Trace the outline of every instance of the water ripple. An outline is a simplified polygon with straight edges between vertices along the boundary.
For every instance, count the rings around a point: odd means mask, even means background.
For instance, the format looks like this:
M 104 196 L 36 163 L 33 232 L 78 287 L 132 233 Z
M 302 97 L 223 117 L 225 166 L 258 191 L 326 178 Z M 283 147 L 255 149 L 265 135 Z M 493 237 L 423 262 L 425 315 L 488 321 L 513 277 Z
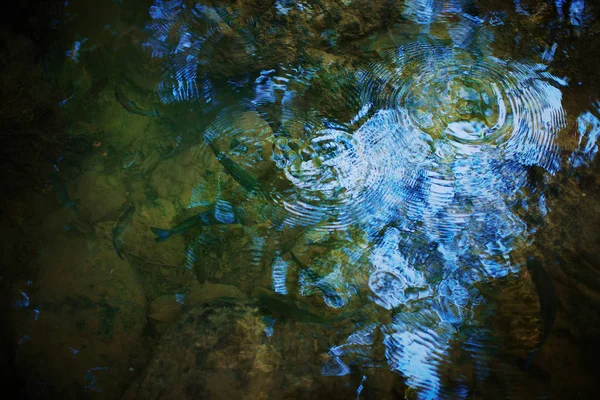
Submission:
M 400 209 L 415 218 L 431 216 L 455 206 L 462 207 L 466 199 L 496 201 L 499 194 L 514 191 L 522 186 L 527 166 L 540 166 L 553 174 L 561 167 L 556 136 L 566 123 L 561 103 L 561 94 L 556 81 L 549 82 L 540 66 L 499 60 L 490 56 L 479 59 L 463 51 L 438 45 L 415 43 L 388 52 L 387 61 L 371 65 L 357 73 L 361 89 L 373 105 L 370 118 L 354 132 L 338 129 L 314 129 L 310 138 L 300 145 L 303 157 L 285 168 L 286 175 L 298 190 L 298 194 L 285 205 L 298 219 L 312 222 L 327 220 L 327 227 L 342 228 L 351 224 L 372 219 L 394 219 Z M 451 210 L 455 216 L 459 210 Z
M 219 50 L 234 44 L 244 55 L 244 60 L 250 60 L 255 51 L 254 38 L 250 31 L 253 21 L 240 19 L 237 12 L 229 11 L 224 8 L 207 6 L 182 0 L 157 0 L 150 8 L 151 21 L 144 27 L 149 37 L 141 46 L 149 50 L 154 58 L 161 59 L 164 74 L 157 88 L 159 99 L 166 104 L 185 101 L 203 101 L 206 108 L 213 104 L 214 90 L 211 80 L 206 73 L 210 68 L 214 68 L 213 58 L 218 57 Z
M 453 397 L 445 389 L 438 370 L 443 367 L 455 340 L 465 340 L 459 329 L 475 325 L 474 308 L 483 302 L 475 284 L 488 279 L 503 277 L 519 269 L 509 261 L 512 249 L 526 241 L 531 229 L 517 210 L 522 207 L 530 214 L 544 212 L 544 202 L 529 182 L 530 167 L 536 167 L 551 175 L 560 169 L 561 161 L 557 137 L 566 125 L 560 88 L 565 82 L 552 76 L 542 64 L 498 59 L 484 50 L 472 51 L 431 40 L 402 44 L 354 66 L 351 73 L 340 68 L 305 69 L 288 65 L 261 72 L 254 79 L 252 96 L 239 106 L 223 110 L 204 132 L 204 140 L 234 179 L 248 191 L 268 193 L 265 199 L 286 227 L 309 227 L 311 232 L 347 233 L 343 245 L 312 258 L 299 274 L 297 290 L 304 296 L 320 295 L 327 307 L 344 308 L 358 292 L 391 314 L 392 322 L 371 327 L 365 334 L 370 336 L 376 326 L 382 331 L 387 363 L 425 398 Z M 306 98 L 316 82 L 336 82 L 338 76 L 343 78 L 347 104 L 335 117 L 308 107 Z M 368 359 L 369 342 L 350 336 L 345 344 L 330 348 L 330 362 L 322 369 L 325 375 L 349 374 L 346 358 Z M 277 293 L 287 293 L 288 262 L 278 257 L 272 264 L 272 284 Z M 252 261 L 258 265 L 267 249 L 261 237 L 256 237 L 250 248 Z M 592 117 L 580 120 L 580 136 L 591 136 L 596 129 Z M 582 149 L 582 156 L 597 152 L 591 145 Z
M 372 301 L 395 314 L 392 322 L 382 327 L 388 365 L 406 377 L 408 384 L 419 390 L 420 398 L 452 397 L 445 389 L 438 371 L 448 357 L 451 341 L 460 339 L 458 328 L 475 324 L 473 309 L 482 300 L 474 284 L 488 279 L 503 277 L 519 268 L 510 262 L 510 253 L 529 236 L 528 226 L 516 209 L 523 206 L 529 213 L 542 212 L 544 201 L 529 185 L 528 171 L 533 165 L 552 175 L 560 169 L 561 161 L 557 138 L 566 125 L 560 88 L 565 82 L 550 75 L 543 65 L 499 59 L 481 52 L 474 54 L 462 49 L 420 40 L 380 54 L 380 60 L 370 61 L 356 72 L 358 95 L 352 97 L 365 102 L 349 125 L 342 123 L 334 128 L 323 123 L 313 123 L 296 146 L 298 157 L 282 167 L 295 192 L 282 200 L 293 224 L 317 224 L 317 229 L 343 230 L 358 226 L 368 236 L 370 243 L 364 250 L 366 257 L 359 258 L 353 285 L 363 279 L 366 267 Z M 337 375 L 349 372 L 344 358 L 355 353 L 349 337 L 347 344 L 330 349 L 331 364 L 325 372 Z M 592 129 L 590 123 L 581 119 L 581 136 Z M 339 278 L 353 280 L 349 273 Z

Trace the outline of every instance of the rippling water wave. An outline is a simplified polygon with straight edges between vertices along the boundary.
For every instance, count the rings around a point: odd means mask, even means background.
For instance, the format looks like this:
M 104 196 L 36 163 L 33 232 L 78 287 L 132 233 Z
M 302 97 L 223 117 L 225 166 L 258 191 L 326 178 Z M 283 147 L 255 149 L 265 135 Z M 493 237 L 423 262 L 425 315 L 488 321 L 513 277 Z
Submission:
M 537 208 L 543 195 L 528 187 L 528 170 L 535 165 L 551 175 L 559 170 L 561 163 L 557 135 L 567 125 L 561 102 L 560 81 L 548 73 L 543 65 L 500 60 L 490 55 L 473 54 L 443 45 L 416 42 L 391 50 L 380 60 L 357 72 L 360 90 L 366 90 L 359 98 L 366 99 L 367 118 L 354 132 L 342 123 L 339 127 L 319 129 L 304 143 L 305 158 L 283 169 L 296 191 L 284 204 L 294 223 L 315 224 L 321 229 L 348 229 L 356 225 L 369 236 L 371 245 L 365 250 L 368 261 L 352 265 L 355 276 L 363 276 L 367 269 L 372 301 L 389 310 L 402 310 L 383 328 L 387 359 L 391 368 L 406 376 L 410 385 L 422 389 L 424 397 L 436 398 L 442 390 L 437 368 L 446 355 L 451 341 L 460 339 L 456 329 L 474 324 L 472 309 L 480 302 L 474 283 L 504 276 L 519 269 L 508 258 L 514 247 L 527 241 L 529 227 L 513 209 L 525 203 L 530 213 Z M 350 371 L 341 359 L 350 355 L 345 349 L 354 348 L 352 335 L 346 345 L 331 349 L 332 365 L 326 374 L 342 374 Z M 343 279 L 354 280 L 351 273 L 342 274 Z
M 390 52 L 388 56 L 394 62 L 375 64 L 358 72 L 360 87 L 368 90 L 360 97 L 367 99 L 371 117 L 353 133 L 344 123 L 335 129 L 320 128 L 311 123 L 312 135 L 299 145 L 305 154 L 302 161 L 288 166 L 284 172 L 298 189 L 298 196 L 287 206 L 296 216 L 313 221 L 326 217 L 334 219 L 324 227 L 341 227 L 371 219 L 397 218 L 399 211 L 420 219 L 424 213 L 432 216 L 448 207 L 457 208 L 457 196 L 477 198 L 495 202 L 498 193 L 510 194 L 522 186 L 527 166 L 539 166 L 552 173 L 559 169 L 560 161 L 556 136 L 565 125 L 564 113 L 561 106 L 561 94 L 541 66 L 506 62 L 490 57 L 478 61 L 468 54 L 441 46 L 415 43 Z M 332 204 L 321 207 L 317 193 L 323 193 Z M 383 217 L 390 212 L 393 217 Z
M 143 48 L 149 50 L 154 58 L 162 59 L 164 75 L 157 88 L 159 97 L 164 104 L 186 101 L 200 101 L 205 103 L 205 108 L 213 104 L 215 92 L 212 81 L 206 73 L 209 68 L 214 69 L 220 47 L 234 46 L 243 53 L 244 60 L 250 60 L 254 53 L 254 37 L 250 31 L 253 21 L 240 19 L 239 14 L 223 7 L 210 7 L 194 1 L 174 0 L 168 1 L 156 0 L 150 11 L 151 22 L 145 27 L 150 36 L 143 44 Z
M 284 78 L 273 71 L 263 72 L 255 82 L 255 97 L 238 108 L 224 110 L 205 132 L 205 141 L 219 145 L 234 161 L 258 178 L 274 168 L 277 176 L 262 179 L 276 205 L 285 211 L 284 224 L 331 232 L 357 232 L 365 244 L 357 248 L 354 238 L 318 259 L 300 274 L 300 295 L 319 295 L 329 307 L 344 307 L 366 282 L 370 300 L 393 313 L 392 323 L 371 325 L 382 331 L 388 366 L 406 377 L 410 385 L 421 390 L 424 397 L 440 397 L 445 389 L 437 372 L 447 357 L 453 341 L 464 340 L 460 328 L 478 326 L 472 311 L 482 300 L 474 284 L 518 271 L 509 258 L 515 247 L 526 242 L 531 228 L 515 210 L 524 206 L 532 214 L 544 203 L 543 195 L 529 185 L 529 169 L 535 166 L 552 175 L 560 169 L 561 161 L 557 139 L 566 122 L 561 102 L 560 79 L 555 78 L 540 64 L 501 60 L 488 54 L 475 53 L 433 42 L 412 42 L 387 51 L 355 72 L 356 87 L 348 107 L 359 112 L 348 121 L 336 121 L 299 109 L 300 98 L 319 71 L 283 68 Z M 332 348 L 324 374 L 339 375 L 350 372 L 346 363 L 364 356 L 355 333 L 346 344 Z M 273 287 L 280 293 L 287 293 L 286 276 L 291 268 L 280 261 L 273 265 Z M 279 104 L 279 117 L 263 114 L 261 106 Z
M 248 173 L 235 178 L 244 188 L 261 186 L 273 208 L 267 209 L 265 218 L 277 223 L 278 230 L 301 227 L 309 231 L 339 235 L 337 245 L 302 266 L 296 288 L 301 296 L 320 296 L 328 307 L 345 309 L 352 301 L 371 302 L 392 315 L 390 322 L 363 321 L 344 343 L 331 348 L 323 375 L 350 374 L 350 364 L 377 365 L 371 356 L 377 331 L 385 351 L 385 362 L 425 398 L 466 397 L 473 377 L 461 374 L 452 393 L 438 372 L 445 367 L 455 342 L 467 343 L 464 350 L 473 356 L 478 374 L 490 368 L 482 354 L 498 348 L 490 339 L 473 333 L 481 331 L 481 324 L 473 311 L 484 303 L 476 284 L 520 270 L 509 258 L 514 249 L 526 243 L 536 227 L 518 210 L 526 210 L 528 215 L 545 215 L 545 197 L 529 180 L 533 166 L 551 175 L 559 171 L 563 162 L 557 136 L 567 125 L 560 88 L 567 82 L 552 75 L 543 63 L 497 58 L 490 49 L 464 33 L 478 30 L 483 20 L 464 17 L 455 29 L 449 29 L 450 41 L 416 38 L 371 55 L 349 68 L 342 66 L 304 66 L 287 64 L 257 73 L 250 81 L 251 90 L 239 106 L 224 109 L 204 132 L 203 140 L 217 153 Z M 162 3 L 154 12 L 150 29 L 158 40 L 147 42 L 158 55 L 175 63 L 159 89 L 164 102 L 193 100 L 199 97 L 197 69 L 202 63 L 204 42 L 235 25 L 232 18 L 213 26 L 209 8 L 181 10 L 181 2 Z M 597 118 L 591 112 L 578 119 L 581 150 L 569 160 L 579 165 L 596 152 Z M 434 12 L 430 2 L 418 2 L 404 9 L 404 17 L 428 25 L 438 12 L 447 16 L 462 9 L 458 1 Z M 279 294 L 289 294 L 288 275 L 299 266 L 278 252 L 272 264 L 272 288 Z M 311 95 L 321 90 L 325 99 L 345 100 L 341 107 L 310 105 Z M 254 264 L 261 258 L 266 248 L 259 239 L 252 246 Z M 205 35 L 193 36 L 191 25 L 201 18 Z M 172 31 L 178 31 L 176 46 L 167 39 Z
M 114 1 L 90 15 L 93 4 L 69 1 L 56 4 L 61 21 L 41 19 L 54 25 L 47 41 L 14 20 L 16 38 L 4 34 L 7 91 L 2 109 L 7 117 L 6 166 L 16 171 L 3 182 L 13 190 L 6 203 L 10 250 L 5 259 L 19 267 L 0 280 L 13 296 L 13 308 L 4 310 L 14 324 L 7 337 L 19 371 L 34 397 L 116 397 L 131 383 L 125 397 L 165 397 L 177 392 L 209 398 L 318 398 L 323 397 L 440 399 L 545 398 L 548 390 L 582 396 L 593 391 L 593 347 L 600 331 L 595 325 L 599 258 L 594 227 L 600 219 L 596 195 L 600 128 L 599 78 L 593 67 L 600 38 L 599 9 L 588 1 L 358 0 L 154 0 L 143 2 Z M 170 343 L 180 343 L 180 355 L 167 351 Z M 203 384 L 189 371 L 209 377 Z M 202 360 L 211 360 L 212 367 L 202 370 Z M 215 350 L 196 345 L 216 342 Z

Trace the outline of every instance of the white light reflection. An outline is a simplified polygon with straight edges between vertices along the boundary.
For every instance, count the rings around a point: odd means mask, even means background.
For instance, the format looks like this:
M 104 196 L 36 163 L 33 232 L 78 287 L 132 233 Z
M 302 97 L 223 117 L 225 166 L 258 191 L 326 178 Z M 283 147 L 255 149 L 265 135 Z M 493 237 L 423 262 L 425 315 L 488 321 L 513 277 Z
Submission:
M 598 151 L 598 146 L 597 142 L 600 135 L 600 119 L 595 115 L 600 115 L 600 102 L 595 102 L 592 106 L 595 116 L 591 111 L 587 111 L 578 117 L 577 122 L 578 148 L 574 151 L 569 160 L 572 166 L 575 167 L 588 166 L 590 161 L 594 158 Z
M 296 196 L 283 203 L 299 223 L 318 223 L 326 229 L 347 229 L 358 225 L 368 236 L 371 244 L 366 250 L 369 286 L 373 301 L 388 310 L 399 310 L 391 323 L 382 327 L 387 361 L 391 369 L 405 376 L 409 385 L 417 389 L 421 398 L 439 398 L 441 383 L 436 369 L 462 325 L 474 323 L 472 310 L 480 301 L 473 284 L 483 280 L 502 277 L 517 270 L 508 257 L 516 245 L 524 242 L 529 234 L 527 226 L 512 209 L 523 202 L 545 213 L 545 202 L 539 194 L 522 195 L 530 166 L 538 166 L 551 174 L 561 169 L 556 135 L 566 124 L 557 82 L 541 65 L 507 62 L 491 57 L 476 59 L 456 49 L 420 44 L 392 52 L 396 71 L 402 71 L 402 77 L 381 67 L 374 82 L 383 81 L 389 94 L 383 97 L 376 83 L 364 84 L 371 92 L 365 96 L 371 115 L 353 134 L 341 130 L 325 129 L 317 131 L 307 148 L 314 154 L 285 171 L 297 190 Z M 346 362 L 368 353 L 350 336 L 345 344 L 332 348 L 324 374 L 341 375 L 350 371 Z M 365 257 L 347 268 L 365 269 Z M 596 149 L 591 145 L 583 148 L 582 153 L 595 153 Z M 352 281 L 353 273 L 341 273 L 341 278 Z M 360 74 L 363 81 L 370 79 L 368 71 Z M 327 193 L 325 204 L 319 194 Z M 411 76 L 420 76 L 416 83 Z
M 280 103 L 282 127 L 301 126 L 291 135 L 276 134 L 272 159 L 293 188 L 281 196 L 286 226 L 306 226 L 329 232 L 351 232 L 346 240 L 351 244 L 335 253 L 337 259 L 318 277 L 300 274 L 299 294 L 322 296 L 326 305 L 337 308 L 346 306 L 360 284 L 368 283 L 372 301 L 394 314 L 392 321 L 384 326 L 369 324 L 350 335 L 346 342 L 330 349 L 330 360 L 322 369 L 324 375 L 350 374 L 349 360 L 368 359 L 376 329 L 382 330 L 388 366 L 406 377 L 408 384 L 419 390 L 420 398 L 439 398 L 441 383 L 436 369 L 463 325 L 473 324 L 473 308 L 482 301 L 473 284 L 517 271 L 508 258 L 515 247 L 526 242 L 532 230 L 515 211 L 516 206 L 543 216 L 547 213 L 546 198 L 540 193 L 522 191 L 528 184 L 528 170 L 535 165 L 552 175 L 562 167 L 556 135 L 566 126 L 560 87 L 567 84 L 566 79 L 552 76 L 543 64 L 531 64 L 498 59 L 485 51 L 469 51 L 488 37 L 481 27 L 487 22 L 465 14 L 448 34 L 453 45 L 449 46 L 431 41 L 409 43 L 388 52 L 381 59 L 355 73 L 362 102 L 348 124 L 296 119 L 295 102 L 316 71 L 295 71 L 287 66 L 261 72 L 254 84 L 253 108 L 258 109 Z M 227 26 L 213 9 L 204 6 L 184 11 L 181 1 L 155 1 L 148 30 L 154 35 L 144 46 L 151 48 L 154 56 L 168 58 L 169 75 L 158 89 L 164 102 L 194 100 L 202 89 L 206 103 L 213 97 L 210 81 L 197 79 L 198 65 L 206 61 L 202 49 L 208 39 L 216 41 L 221 32 L 212 25 Z M 599 103 L 577 119 L 578 148 L 568 160 L 573 167 L 586 166 L 598 152 L 597 141 L 600 134 Z M 425 0 L 409 2 L 402 15 L 427 30 L 428 26 L 464 9 L 462 0 L 441 3 Z M 272 266 L 272 288 L 280 294 L 287 294 L 288 261 L 278 256 Z M 585 17 L 583 1 L 572 1 L 567 14 L 571 25 L 578 26 Z M 204 35 L 191 35 L 185 21 L 196 18 L 208 27 Z M 206 205 L 203 186 L 194 187 L 191 205 Z M 552 61 L 558 47 L 554 44 L 539 50 L 541 60 Z M 291 10 L 295 2 L 278 0 L 274 6 L 281 15 Z M 263 238 L 255 238 L 252 249 L 255 262 L 263 252 Z M 504 24 L 502 12 L 486 16 L 491 27 Z M 220 204 L 218 220 L 231 221 L 231 213 L 226 204 Z M 168 32 L 180 32 L 177 41 L 169 42 Z M 518 12 L 528 13 L 517 0 L 513 5 Z M 557 0 L 557 8 L 562 12 L 563 2 Z

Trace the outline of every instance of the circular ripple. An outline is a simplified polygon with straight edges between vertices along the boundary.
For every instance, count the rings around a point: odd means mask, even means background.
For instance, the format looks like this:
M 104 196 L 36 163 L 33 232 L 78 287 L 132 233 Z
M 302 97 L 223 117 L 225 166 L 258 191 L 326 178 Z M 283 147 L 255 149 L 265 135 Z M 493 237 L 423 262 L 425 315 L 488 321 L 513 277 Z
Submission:
M 285 171 L 299 192 L 286 204 L 295 217 L 307 221 L 321 221 L 326 228 L 340 228 L 356 223 L 378 226 L 376 222 L 397 220 L 401 217 L 432 224 L 430 237 L 453 237 L 469 223 L 469 216 L 484 212 L 485 207 L 506 211 L 506 204 L 525 183 L 528 166 L 539 166 L 550 172 L 558 170 L 560 164 L 556 136 L 565 125 L 565 116 L 561 104 L 561 91 L 555 86 L 560 82 L 538 65 L 500 60 L 489 55 L 471 53 L 434 43 L 415 42 L 384 53 L 381 59 L 357 70 L 357 97 L 365 102 L 360 113 L 351 122 L 364 121 L 353 133 L 347 124 L 339 129 L 313 129 L 305 143 L 305 158 Z M 522 226 L 513 222 L 512 232 L 521 234 Z M 506 225 L 498 217 L 493 226 Z
M 388 204 L 388 192 L 404 186 L 407 192 L 415 193 L 412 187 L 418 180 L 419 171 L 400 170 L 394 168 L 394 157 L 399 157 L 398 149 L 406 149 L 405 157 L 416 162 L 423 160 L 429 147 L 425 142 L 426 138 L 420 137 L 423 152 L 408 151 L 419 143 L 418 139 L 402 133 L 397 113 L 384 111 L 368 121 L 353 134 L 343 127 L 317 129 L 309 134 L 299 152 L 300 157 L 285 169 L 285 174 L 295 188 L 294 194 L 285 200 L 284 205 L 291 213 L 291 218 L 294 223 L 317 224 L 324 229 L 334 228 L 339 229 L 377 217 L 374 213 L 386 209 L 392 213 L 395 204 Z M 388 130 L 380 130 L 382 123 L 387 125 Z
M 489 55 L 473 55 L 463 50 L 420 42 L 406 45 L 385 54 L 386 63 L 371 64 L 361 80 L 375 83 L 363 85 L 369 91 L 368 96 L 379 108 L 406 109 L 412 126 L 426 133 L 434 140 L 441 140 L 460 148 L 466 145 L 486 145 L 503 146 L 511 153 L 524 152 L 527 164 L 541 164 L 549 169 L 556 168 L 553 156 L 557 150 L 554 138 L 565 125 L 565 116 L 561 104 L 561 91 L 554 86 L 559 82 L 544 70 L 544 66 L 501 60 Z

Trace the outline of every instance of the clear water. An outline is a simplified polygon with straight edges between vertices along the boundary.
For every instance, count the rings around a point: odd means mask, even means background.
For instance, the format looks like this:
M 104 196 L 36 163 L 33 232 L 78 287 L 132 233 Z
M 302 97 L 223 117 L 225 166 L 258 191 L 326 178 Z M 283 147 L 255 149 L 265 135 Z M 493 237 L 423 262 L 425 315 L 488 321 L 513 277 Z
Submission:
M 5 119 L 25 131 L 40 108 L 48 109 L 28 151 L 4 146 L 26 173 L 5 180 L 15 194 L 6 201 L 6 270 L 2 283 L 10 297 L 10 339 L 16 373 L 30 398 L 217 398 L 499 399 L 510 398 L 595 398 L 600 311 L 596 158 L 600 121 L 596 64 L 599 39 L 598 6 L 588 1 L 314 1 L 153 1 L 68 1 L 52 10 L 50 45 L 31 56 L 36 41 L 5 35 L 12 61 L 5 68 L 6 85 L 26 88 L 6 91 Z M 35 72 L 23 78 L 21 59 Z

